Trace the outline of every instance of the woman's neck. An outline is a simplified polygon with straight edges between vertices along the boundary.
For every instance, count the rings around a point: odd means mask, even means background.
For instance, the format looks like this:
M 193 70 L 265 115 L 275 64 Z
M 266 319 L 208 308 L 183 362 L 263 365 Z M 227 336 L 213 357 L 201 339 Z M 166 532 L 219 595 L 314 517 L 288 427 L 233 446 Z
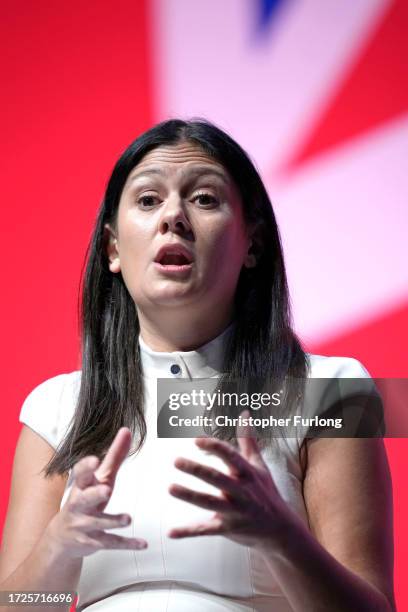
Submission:
M 215 316 L 211 317 L 187 317 L 185 311 L 177 314 L 172 313 L 172 316 L 161 316 L 156 319 L 151 317 L 147 317 L 138 310 L 138 315 L 140 327 L 140 334 L 143 340 L 152 350 L 160 352 L 187 351 L 195 350 L 214 339 L 224 331 L 232 321 L 233 317 L 231 313 L 225 313 L 225 316 L 221 318 Z

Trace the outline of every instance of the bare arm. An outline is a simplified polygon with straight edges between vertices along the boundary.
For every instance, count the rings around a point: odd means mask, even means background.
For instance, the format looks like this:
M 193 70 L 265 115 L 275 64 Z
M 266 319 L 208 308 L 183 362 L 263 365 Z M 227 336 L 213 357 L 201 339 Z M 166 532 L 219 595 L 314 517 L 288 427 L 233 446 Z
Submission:
M 102 462 L 96 456 L 83 457 L 73 468 L 73 484 L 66 502 L 60 511 L 60 504 L 67 479 L 57 476 L 46 480 L 40 472 L 54 452 L 48 444 L 28 428 L 24 428 L 20 437 L 15 456 L 10 501 L 0 560 L 0 588 L 4 591 L 76 591 L 82 566 L 82 558 L 101 549 L 141 549 L 147 546 L 146 542 L 138 538 L 127 538 L 104 531 L 128 525 L 131 519 L 128 515 L 113 515 L 104 512 L 113 489 L 117 472 L 128 453 L 131 442 L 131 431 L 126 428 L 119 429 Z M 46 607 L 50 612 L 65 609 L 60 607 Z
M 312 535 L 301 525 L 289 533 L 280 546 L 270 551 L 267 557 L 273 571 L 295 610 L 331 611 L 390 612 L 395 610 L 393 583 L 393 552 L 392 497 L 391 484 L 387 460 L 382 439 L 316 439 L 307 441 L 307 466 L 304 484 L 304 494 Z
M 40 590 L 45 591 L 59 590 L 64 591 L 75 591 L 79 578 L 82 562 L 81 558 L 70 562 L 63 561 L 47 547 L 47 543 L 41 537 L 53 517 L 58 513 L 67 478 L 59 475 L 46 479 L 41 471 L 54 454 L 54 450 L 46 441 L 27 426 L 23 426 L 17 445 L 15 454 L 8 510 L 3 532 L 0 560 L 0 589 L 4 591 Z M 52 612 L 53 607 L 46 607 Z M 60 611 L 65 608 L 54 608 Z M 9 610 L 16 610 L 16 606 Z
M 382 439 L 315 439 L 308 443 L 308 460 L 304 484 L 304 496 L 309 517 L 311 531 L 280 496 L 268 467 L 264 461 L 249 426 L 241 428 L 246 437 L 238 437 L 239 451 L 229 443 L 212 438 L 199 438 L 196 442 L 199 447 L 220 457 L 230 468 L 229 475 L 194 461 L 181 458 L 176 460 L 176 467 L 211 484 L 222 491 L 221 497 L 199 492 L 179 485 L 171 485 L 170 493 L 177 498 L 215 512 L 214 516 L 206 522 L 172 529 L 168 535 L 173 538 L 198 537 L 205 535 L 223 535 L 233 540 L 259 550 L 276 578 L 294 611 L 333 612 L 391 612 L 395 610 L 393 587 L 393 553 L 391 481 Z

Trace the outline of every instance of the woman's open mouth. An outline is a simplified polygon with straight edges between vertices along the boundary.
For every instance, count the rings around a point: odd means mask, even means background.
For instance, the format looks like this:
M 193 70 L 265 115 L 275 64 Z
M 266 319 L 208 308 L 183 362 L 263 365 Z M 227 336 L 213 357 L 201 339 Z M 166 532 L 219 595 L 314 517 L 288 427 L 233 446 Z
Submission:
M 164 253 L 160 260 L 153 263 L 159 271 L 164 273 L 171 274 L 175 274 L 184 273 L 190 271 L 193 265 L 193 262 L 188 260 L 186 256 L 181 253 Z

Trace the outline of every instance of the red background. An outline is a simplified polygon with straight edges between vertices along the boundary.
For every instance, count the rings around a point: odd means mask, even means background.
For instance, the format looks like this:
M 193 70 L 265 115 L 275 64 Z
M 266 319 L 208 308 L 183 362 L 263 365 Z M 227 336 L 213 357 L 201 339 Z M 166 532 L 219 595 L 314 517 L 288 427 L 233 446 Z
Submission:
M 122 0 L 115 3 L 104 1 L 86 3 L 76 0 L 66 3 L 27 0 L 23 3 L 3 2 L 1 30 L 3 69 L 2 75 L 3 95 L 1 119 L 3 139 L 2 162 L 2 218 L 3 288 L 1 304 L 3 389 L 5 393 L 1 451 L 1 470 L 0 527 L 5 517 L 14 449 L 20 428 L 18 416 L 23 400 L 33 387 L 51 376 L 78 368 L 77 298 L 79 277 L 87 243 L 108 175 L 117 157 L 129 142 L 156 121 L 151 61 L 153 50 L 149 34 L 149 2 Z M 403 338 L 408 336 L 408 304 L 395 311 L 322 346 L 307 346 L 312 352 L 352 356 L 361 360 L 373 376 L 408 376 L 408 369 Z M 405 485 L 404 463 L 408 456 L 408 441 L 393 439 L 386 442 L 393 479 L 395 512 L 396 586 L 398 609 L 408 609 L 408 587 L 405 580 L 408 533 L 404 518 L 408 513 L 408 496 Z

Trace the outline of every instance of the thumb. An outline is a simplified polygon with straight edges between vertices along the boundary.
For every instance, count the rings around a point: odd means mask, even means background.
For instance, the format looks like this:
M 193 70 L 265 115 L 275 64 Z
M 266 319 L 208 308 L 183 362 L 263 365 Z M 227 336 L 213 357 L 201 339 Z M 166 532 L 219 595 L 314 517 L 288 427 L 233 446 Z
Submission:
M 126 458 L 131 446 L 132 436 L 130 430 L 126 427 L 121 427 L 118 431 L 104 458 L 95 472 L 95 475 L 99 482 L 106 484 L 113 488 L 118 470 Z

